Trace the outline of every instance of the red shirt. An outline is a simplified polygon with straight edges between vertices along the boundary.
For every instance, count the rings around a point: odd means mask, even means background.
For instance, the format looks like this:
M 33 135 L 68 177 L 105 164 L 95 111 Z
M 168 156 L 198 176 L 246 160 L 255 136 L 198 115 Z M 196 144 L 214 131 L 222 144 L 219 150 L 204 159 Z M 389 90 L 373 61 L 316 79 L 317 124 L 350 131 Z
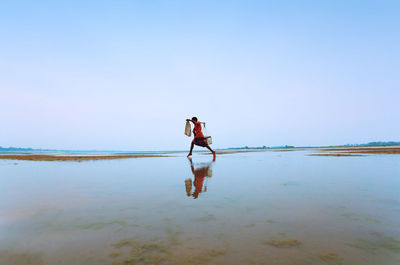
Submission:
M 204 136 L 202 132 L 202 130 L 201 123 L 197 121 L 194 121 L 194 127 L 193 132 L 195 136 L 193 137 L 198 138 L 204 138 Z

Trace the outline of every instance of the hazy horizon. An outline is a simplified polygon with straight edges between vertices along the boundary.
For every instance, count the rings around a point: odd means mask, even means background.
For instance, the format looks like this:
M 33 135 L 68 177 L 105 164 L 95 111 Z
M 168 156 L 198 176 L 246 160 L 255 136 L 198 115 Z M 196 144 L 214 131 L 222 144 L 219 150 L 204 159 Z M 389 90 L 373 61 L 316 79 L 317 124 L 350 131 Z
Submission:
M 140 2 L 116 1 L 111 3 L 94 1 L 18 2 L 3 3 L 0 13 L 0 33 L 4 41 L 0 42 L 0 90 L 1 94 L 0 115 L 2 126 L 0 133 L 0 146 L 7 146 L 72 150 L 183 150 L 189 149 L 190 139 L 184 135 L 185 119 L 194 116 L 207 123 L 208 133 L 213 136 L 214 148 L 250 146 L 278 146 L 283 145 L 306 146 L 337 145 L 378 141 L 396 141 L 400 132 L 398 120 L 400 91 L 400 33 L 400 1 L 338 1 L 332 2 L 310 1 L 284 1 L 280 2 L 258 1 L 203 1 L 199 2 L 169 1 Z
M 264 145 L 250 146 L 245 145 L 243 146 L 220 147 L 215 150 L 234 149 L 242 149 L 247 148 L 251 149 L 256 148 L 260 148 L 264 147 L 268 149 L 280 148 L 281 147 L 308 148 L 326 147 L 343 146 L 369 146 L 367 145 L 376 146 L 371 143 L 383 143 L 385 144 L 393 142 L 393 145 L 399 145 L 400 141 L 389 141 L 385 142 L 377 141 L 366 143 L 350 143 L 338 145 L 311 146 L 291 146 L 289 145 L 269 146 Z M 18 149 L 31 149 L 34 151 L 40 150 L 47 151 L 76 151 L 99 152 L 105 152 L 109 151 L 112 152 L 129 151 L 142 152 L 140 151 L 147 152 L 158 152 L 156 151 L 164 152 L 162 151 L 171 152 L 187 152 L 186 148 L 178 150 L 179 149 L 173 150 L 160 150 L 162 149 L 156 150 L 127 150 L 105 149 L 66 149 L 44 148 L 33 148 L 29 147 L 11 146 L 0 146 L 0 148 L 9 149 L 13 148 Z M 199 151 L 203 151 L 207 152 L 206 148 L 202 150 L 197 148 L 193 152 Z

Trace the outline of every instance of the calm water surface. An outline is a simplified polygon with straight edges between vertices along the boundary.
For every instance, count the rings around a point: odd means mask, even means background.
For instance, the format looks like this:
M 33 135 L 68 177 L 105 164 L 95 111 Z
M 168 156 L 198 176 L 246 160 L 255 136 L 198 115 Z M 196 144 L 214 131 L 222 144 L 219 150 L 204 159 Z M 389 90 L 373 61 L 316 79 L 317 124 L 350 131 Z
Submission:
M 363 157 L 306 157 L 307 151 L 277 152 L 266 152 L 220 155 L 214 163 L 209 156 L 195 154 L 192 161 L 183 156 L 164 158 L 148 158 L 77 162 L 40 162 L 0 160 L 0 264 L 231 264 L 324 264 L 337 265 L 400 264 L 400 155 L 374 155 Z

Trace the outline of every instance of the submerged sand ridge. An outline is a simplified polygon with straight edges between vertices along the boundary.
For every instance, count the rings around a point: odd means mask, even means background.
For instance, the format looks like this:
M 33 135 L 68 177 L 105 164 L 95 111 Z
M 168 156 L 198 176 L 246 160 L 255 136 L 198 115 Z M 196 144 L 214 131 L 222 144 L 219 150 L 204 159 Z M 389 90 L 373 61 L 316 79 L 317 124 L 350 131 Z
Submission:
M 327 152 L 328 153 L 310 154 L 310 156 L 364 156 L 370 154 L 400 154 L 400 147 L 348 147 L 344 147 L 342 148 L 328 148 L 318 149 L 318 150 L 323 152 Z
M 339 151 L 343 152 L 343 151 L 351 153 L 358 153 L 377 154 L 400 154 L 400 147 L 379 147 L 371 148 L 362 147 L 358 148 L 329 148 L 324 150 L 327 151 Z
M 157 154 L 133 153 L 129 154 L 113 155 L 101 155 L 95 156 L 91 155 L 85 156 L 79 155 L 81 156 L 76 156 L 54 155 L 46 155 L 32 154 L 24 155 L 20 154 L 6 155 L 0 155 L 0 159 L 20 160 L 35 161 L 78 161 L 101 160 L 115 159 L 132 158 L 156 157 L 164 157 L 167 155 Z
M 221 155 L 243 153 L 272 152 L 280 152 L 314 150 L 322 153 L 306 154 L 309 156 L 328 156 L 341 157 L 362 156 L 366 156 L 370 154 L 400 154 L 400 147 L 396 146 L 389 146 L 387 147 L 346 147 L 324 148 L 304 148 L 276 149 L 246 149 L 216 150 L 217 155 Z M 138 153 L 119 153 L 96 155 L 72 155 L 59 154 L 27 153 L 19 153 L 1 154 L 0 159 L 11 160 L 42 161 L 75 161 L 80 162 L 80 161 L 103 160 L 118 159 L 135 158 L 158 157 L 167 157 L 176 156 L 173 154 L 181 152 L 168 152 L 146 153 Z M 201 155 L 209 155 L 209 152 L 197 152 Z

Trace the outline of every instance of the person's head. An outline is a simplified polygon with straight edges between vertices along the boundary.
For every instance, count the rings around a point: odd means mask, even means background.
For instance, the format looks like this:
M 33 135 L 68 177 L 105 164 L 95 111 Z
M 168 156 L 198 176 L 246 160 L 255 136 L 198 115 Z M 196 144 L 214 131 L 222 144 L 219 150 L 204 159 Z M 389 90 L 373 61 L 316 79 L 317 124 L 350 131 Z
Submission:
M 193 122 L 194 121 L 198 121 L 197 117 L 192 117 Z

